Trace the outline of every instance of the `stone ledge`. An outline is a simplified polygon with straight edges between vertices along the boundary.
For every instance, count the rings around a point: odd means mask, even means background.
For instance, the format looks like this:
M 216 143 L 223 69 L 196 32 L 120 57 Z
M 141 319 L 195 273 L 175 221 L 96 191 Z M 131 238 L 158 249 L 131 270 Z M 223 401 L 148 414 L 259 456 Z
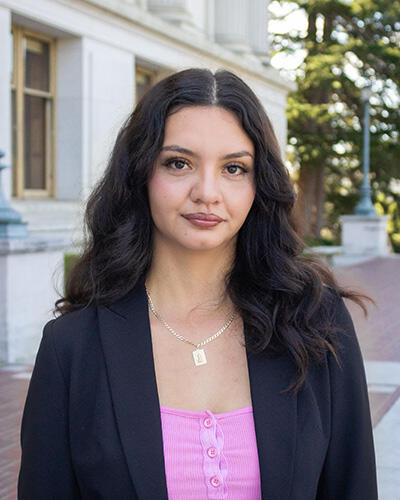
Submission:
M 365 222 L 369 223 L 372 222 L 384 224 L 390 219 L 390 216 L 386 215 L 380 216 L 376 216 L 354 215 L 342 215 L 341 217 L 340 215 L 340 220 L 347 222 L 353 223 Z
M 37 252 L 65 250 L 71 248 L 71 239 L 62 235 L 30 235 L 26 238 L 0 239 L 0 256 L 5 255 Z
M 315 253 L 319 255 L 327 255 L 325 256 L 340 254 L 343 252 L 343 247 L 341 246 L 322 245 L 320 246 L 307 247 L 304 251 L 304 253 L 309 254 Z
M 320 246 L 308 247 L 302 252 L 306 255 L 315 255 L 321 258 L 323 262 L 330 266 L 334 266 L 334 260 L 333 260 L 336 255 L 340 255 L 343 251 L 343 247 L 339 246 L 332 246 L 328 245 L 324 246 Z

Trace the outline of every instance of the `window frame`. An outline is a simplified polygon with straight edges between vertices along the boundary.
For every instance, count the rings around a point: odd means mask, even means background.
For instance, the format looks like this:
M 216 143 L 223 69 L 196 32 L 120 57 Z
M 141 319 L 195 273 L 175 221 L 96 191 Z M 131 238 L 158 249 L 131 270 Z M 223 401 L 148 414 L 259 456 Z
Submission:
M 156 82 L 157 84 L 158 78 L 158 74 L 157 70 L 147 68 L 139 63 L 136 63 L 135 66 L 135 107 L 138 102 L 137 89 L 137 74 L 140 73 L 144 75 L 150 76 L 151 80 L 151 87 L 155 85 Z
M 16 24 L 12 24 L 13 49 L 12 53 L 13 61 L 13 68 L 10 87 L 10 97 L 12 103 L 12 92 L 15 92 L 15 124 L 16 128 L 15 141 L 12 148 L 13 152 L 12 185 L 12 197 L 23 199 L 46 199 L 55 197 L 56 173 L 55 163 L 56 155 L 56 84 L 56 40 L 39 32 L 30 30 Z M 25 188 L 24 150 L 25 112 L 25 99 L 27 95 L 46 99 L 45 110 L 45 189 L 33 189 Z M 49 43 L 49 90 L 45 91 L 25 87 L 25 81 L 24 48 L 23 41 L 26 37 Z M 11 129 L 13 126 L 13 118 L 11 118 Z M 14 132 L 11 138 L 14 142 Z

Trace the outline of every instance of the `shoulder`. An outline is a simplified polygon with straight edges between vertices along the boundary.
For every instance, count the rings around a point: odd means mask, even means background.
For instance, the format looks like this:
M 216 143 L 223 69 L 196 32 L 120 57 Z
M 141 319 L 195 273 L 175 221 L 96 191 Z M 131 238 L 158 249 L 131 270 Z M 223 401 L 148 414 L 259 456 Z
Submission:
M 327 370 L 328 377 L 333 381 L 338 381 L 340 384 L 349 382 L 352 385 L 351 379 L 357 379 L 361 382 L 365 377 L 362 354 L 354 323 L 345 300 L 337 290 L 324 286 L 324 290 L 322 302 L 318 313 L 321 323 L 320 333 L 329 343 L 331 348 L 326 347 L 325 354 L 321 360 L 311 365 L 311 377 L 317 385 L 321 377 L 321 370 Z
M 329 320 L 332 327 L 332 335 L 334 342 L 335 353 L 329 352 L 327 360 L 332 381 L 335 380 L 339 387 L 345 387 L 349 390 L 356 388 L 363 389 L 366 384 L 364 363 L 359 341 L 351 315 L 343 298 L 337 291 L 330 291 L 329 296 Z
M 44 328 L 45 332 L 50 331 L 52 335 L 67 337 L 71 334 L 77 333 L 77 331 L 84 332 L 88 329 L 92 329 L 93 325 L 97 323 L 97 307 L 92 305 L 63 315 L 49 321 Z
M 356 337 L 353 321 L 344 299 L 337 290 L 324 285 L 323 295 L 319 312 L 321 318 L 327 320 L 327 324 L 331 327 L 333 335 L 339 342 Z
M 328 305 L 329 317 L 329 321 L 332 327 L 334 337 L 337 342 L 339 350 L 348 349 L 359 350 L 359 346 L 356 332 L 352 317 L 344 299 L 337 291 L 329 290 Z
M 58 317 L 47 322 L 43 329 L 42 343 L 52 344 L 57 352 L 61 354 L 72 350 L 79 349 L 85 344 L 95 341 L 98 327 L 97 312 L 97 307 L 91 305 L 76 311 Z
M 98 372 L 98 368 L 102 361 L 102 353 L 98 322 L 98 306 L 92 305 L 48 321 L 43 328 L 43 333 L 35 363 L 35 370 L 59 371 L 67 387 L 74 381 L 79 386 L 85 378 Z

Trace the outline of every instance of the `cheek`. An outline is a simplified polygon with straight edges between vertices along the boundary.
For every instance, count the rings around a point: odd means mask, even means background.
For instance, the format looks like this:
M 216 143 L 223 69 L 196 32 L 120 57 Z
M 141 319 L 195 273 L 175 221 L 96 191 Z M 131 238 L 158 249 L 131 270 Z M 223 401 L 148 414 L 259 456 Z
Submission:
M 148 183 L 148 194 L 150 206 L 152 210 L 159 210 L 166 207 L 168 204 L 168 202 L 171 198 L 172 191 L 171 187 L 163 178 L 156 174 Z
M 241 188 L 232 198 L 231 206 L 234 211 L 239 215 L 240 214 L 244 218 L 246 217 L 248 212 L 249 212 L 254 201 L 255 195 L 255 190 L 252 184 L 245 186 L 241 186 Z
M 148 183 L 148 194 L 150 210 L 154 224 L 159 228 L 174 225 L 185 201 L 185 188 L 182 183 L 168 181 L 165 176 L 156 174 Z
M 249 186 L 247 192 L 246 190 L 247 197 L 246 195 L 247 200 L 247 204 L 251 207 L 254 201 L 256 192 L 255 187 L 253 183 L 252 182 Z

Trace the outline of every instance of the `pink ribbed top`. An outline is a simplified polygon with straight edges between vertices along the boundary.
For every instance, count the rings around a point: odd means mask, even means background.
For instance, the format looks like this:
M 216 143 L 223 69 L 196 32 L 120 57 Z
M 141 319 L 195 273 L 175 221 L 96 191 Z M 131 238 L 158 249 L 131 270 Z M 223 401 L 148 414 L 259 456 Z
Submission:
M 166 478 L 169 500 L 218 500 L 222 499 L 241 500 L 261 500 L 259 464 L 252 406 L 249 406 L 225 413 L 214 414 L 208 410 L 199 412 L 172 408 L 160 405 Z

